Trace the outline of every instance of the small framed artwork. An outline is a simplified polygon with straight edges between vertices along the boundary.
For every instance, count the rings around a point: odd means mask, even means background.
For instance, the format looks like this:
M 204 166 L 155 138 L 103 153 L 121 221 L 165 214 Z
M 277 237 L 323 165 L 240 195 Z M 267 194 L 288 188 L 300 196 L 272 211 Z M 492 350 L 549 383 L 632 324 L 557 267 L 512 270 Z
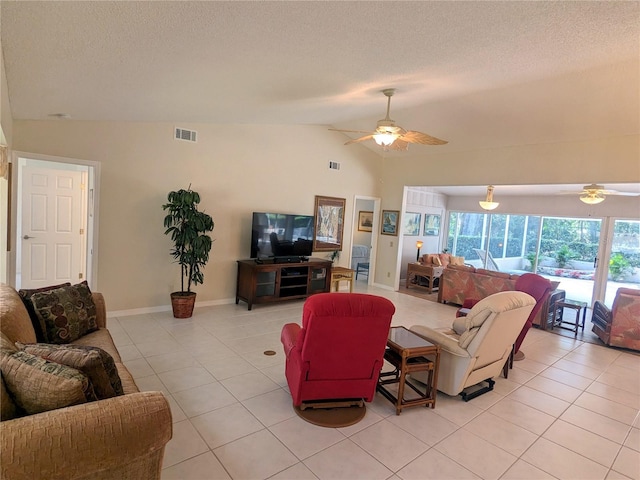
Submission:
M 397 236 L 398 232 L 398 221 L 400 212 L 395 210 L 382 210 L 382 219 L 381 234 Z
M 341 251 L 342 249 L 344 222 L 346 199 L 333 197 L 315 196 L 315 231 L 314 236 L 313 251 Z
M 424 236 L 435 236 L 439 235 L 440 225 L 441 216 L 434 214 L 425 214 L 424 231 Z
M 403 216 L 403 234 L 409 236 L 416 236 L 420 234 L 421 213 L 405 212 Z
M 372 232 L 373 220 L 373 211 L 359 211 L 358 222 L 358 231 Z

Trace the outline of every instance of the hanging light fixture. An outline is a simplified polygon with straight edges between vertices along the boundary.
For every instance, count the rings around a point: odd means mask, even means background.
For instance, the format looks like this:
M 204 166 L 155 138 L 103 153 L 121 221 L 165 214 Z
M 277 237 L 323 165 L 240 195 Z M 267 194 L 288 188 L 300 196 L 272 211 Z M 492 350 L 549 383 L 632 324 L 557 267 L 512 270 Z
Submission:
M 381 146 L 390 146 L 396 139 L 398 135 L 391 133 L 386 132 L 388 133 L 378 133 L 373 135 L 373 137 L 376 143 Z
M 493 199 L 493 192 L 494 188 L 491 184 L 487 188 L 487 193 L 485 201 L 479 201 L 479 204 L 483 210 L 492 210 L 496 209 L 499 205 L 499 202 L 494 202 Z
M 593 205 L 600 203 L 605 200 L 605 197 L 601 194 L 597 192 L 589 192 L 579 196 L 580 200 L 586 204 Z

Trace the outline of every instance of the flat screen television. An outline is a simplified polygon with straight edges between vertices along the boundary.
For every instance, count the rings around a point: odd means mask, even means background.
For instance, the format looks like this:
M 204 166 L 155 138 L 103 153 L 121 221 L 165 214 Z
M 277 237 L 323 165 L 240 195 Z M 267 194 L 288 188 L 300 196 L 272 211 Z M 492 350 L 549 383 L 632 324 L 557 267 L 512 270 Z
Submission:
M 314 229 L 314 217 L 306 215 L 254 212 L 252 219 L 251 254 L 251 258 L 290 257 L 309 257 L 312 253 Z

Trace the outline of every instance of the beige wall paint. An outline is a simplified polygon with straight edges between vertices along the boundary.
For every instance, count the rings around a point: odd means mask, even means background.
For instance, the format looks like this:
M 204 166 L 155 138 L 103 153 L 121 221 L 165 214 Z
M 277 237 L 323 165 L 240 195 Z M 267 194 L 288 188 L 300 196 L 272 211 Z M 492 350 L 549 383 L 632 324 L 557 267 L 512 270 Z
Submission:
M 101 162 L 101 185 L 99 239 L 98 288 L 106 295 L 110 311 L 168 305 L 170 292 L 179 289 L 179 270 L 169 257 L 170 241 L 164 234 L 162 206 L 169 191 L 191 186 L 202 195 L 201 207 L 215 220 L 214 242 L 210 261 L 205 270 L 205 283 L 196 287 L 199 302 L 225 302 L 235 297 L 236 259 L 249 257 L 251 212 L 256 211 L 313 214 L 315 194 L 346 198 L 345 233 L 345 250 L 350 252 L 353 202 L 354 195 L 376 196 L 379 183 L 377 173 L 381 159 L 361 146 L 345 147 L 343 137 L 318 126 L 267 126 L 178 124 L 198 131 L 198 144 L 173 140 L 173 124 L 117 123 L 61 121 L 15 121 L 14 148 L 19 151 Z M 340 171 L 329 170 L 329 160 L 340 162 Z M 349 255 L 344 255 L 339 263 L 347 265 Z
M 167 294 L 178 286 L 179 276 L 168 255 L 169 243 L 162 233 L 162 205 L 169 190 L 188 187 L 189 182 L 203 197 L 203 205 L 216 221 L 212 259 L 206 270 L 206 285 L 198 287 L 199 301 L 226 301 L 235 295 L 235 260 L 247 256 L 250 216 L 253 210 L 276 210 L 288 212 L 312 213 L 314 194 L 347 198 L 345 248 L 350 249 L 352 200 L 354 195 L 379 196 L 382 200 L 381 209 L 402 210 L 403 190 L 406 185 L 453 185 L 640 182 L 640 139 L 638 135 L 567 143 L 515 146 L 467 152 L 439 153 L 437 148 L 412 147 L 409 156 L 380 158 L 361 146 L 345 147 L 341 136 L 313 126 L 180 125 L 198 130 L 200 142 L 192 144 L 172 140 L 173 124 L 135 124 L 61 121 L 49 122 L 15 121 L 14 126 L 14 149 L 22 151 L 98 161 L 102 162 L 102 190 L 100 220 L 99 288 L 108 295 L 110 309 L 126 309 L 167 305 Z M 392 288 L 397 284 L 402 263 L 398 253 L 400 236 L 379 235 L 375 279 L 376 284 Z M 328 160 L 341 162 L 340 172 L 328 169 Z M 347 264 L 348 256 L 343 254 L 340 264 Z M 532 213 L 552 214 L 553 210 Z

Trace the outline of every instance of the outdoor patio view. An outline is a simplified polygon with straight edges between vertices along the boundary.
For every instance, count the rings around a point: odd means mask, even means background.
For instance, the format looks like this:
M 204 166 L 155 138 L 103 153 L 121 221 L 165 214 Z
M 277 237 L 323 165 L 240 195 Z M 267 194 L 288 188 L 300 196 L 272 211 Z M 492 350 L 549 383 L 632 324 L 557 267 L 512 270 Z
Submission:
M 567 298 L 592 303 L 595 282 L 601 279 L 606 282 L 604 298 L 606 304 L 610 307 L 618 287 L 640 288 L 640 221 L 630 220 L 615 220 L 605 226 L 604 221 L 599 219 L 546 217 L 538 216 L 450 212 L 448 225 L 447 248 L 453 255 L 465 257 L 465 263 L 484 268 L 513 273 L 534 272 L 560 283 L 560 288 L 566 291 Z M 608 261 L 607 275 L 598 275 L 596 268 L 600 266 L 598 256 L 600 241 L 608 236 L 606 230 L 611 232 L 610 251 L 601 256 Z

